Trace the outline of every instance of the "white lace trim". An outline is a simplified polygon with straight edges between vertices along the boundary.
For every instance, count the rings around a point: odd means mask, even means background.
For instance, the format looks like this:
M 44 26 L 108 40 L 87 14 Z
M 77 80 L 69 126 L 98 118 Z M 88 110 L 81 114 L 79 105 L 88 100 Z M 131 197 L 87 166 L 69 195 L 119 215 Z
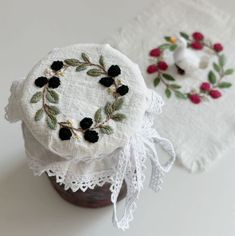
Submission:
M 143 183 L 145 178 L 144 171 L 146 169 L 145 162 L 149 157 L 152 165 L 152 173 L 150 181 L 150 186 L 154 191 L 158 191 L 161 186 L 163 177 L 171 168 L 175 160 L 175 153 L 172 145 L 169 140 L 162 138 L 153 127 L 153 115 L 150 113 L 160 113 L 163 102 L 161 97 L 152 93 L 151 98 L 150 106 L 143 121 L 142 127 L 129 141 L 124 147 L 117 150 L 112 154 L 113 160 L 117 160 L 112 169 L 84 175 L 80 175 L 72 168 L 77 164 L 72 160 L 58 160 L 58 157 L 56 158 L 51 157 L 51 161 L 44 163 L 42 159 L 33 158 L 31 153 L 27 153 L 30 168 L 32 169 L 35 175 L 40 175 L 45 172 L 50 176 L 55 176 L 57 183 L 64 184 L 66 190 L 70 188 L 75 192 L 79 189 L 85 192 L 88 188 L 93 189 L 96 185 L 101 186 L 106 182 L 111 183 L 111 200 L 113 204 L 113 222 L 116 227 L 120 229 L 125 230 L 129 228 L 129 224 L 133 219 L 133 214 L 136 207 L 136 202 L 143 187 Z M 117 199 L 124 180 L 126 181 L 127 187 L 127 193 L 124 210 L 120 219 L 117 216 Z M 170 158 L 165 164 L 161 164 L 158 157 L 157 150 L 157 145 L 161 146 L 164 151 L 169 154 Z M 157 104 L 156 106 L 152 104 Z

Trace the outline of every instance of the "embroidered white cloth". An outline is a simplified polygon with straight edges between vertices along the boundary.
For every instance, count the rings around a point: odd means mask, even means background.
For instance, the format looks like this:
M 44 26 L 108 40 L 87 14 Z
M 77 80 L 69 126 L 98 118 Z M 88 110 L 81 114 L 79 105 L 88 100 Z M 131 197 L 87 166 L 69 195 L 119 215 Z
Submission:
M 36 176 L 46 172 L 50 176 L 55 176 L 57 183 L 64 184 L 66 190 L 70 188 L 75 192 L 79 189 L 85 192 L 88 188 L 93 189 L 96 185 L 101 186 L 107 182 L 111 183 L 112 200 L 114 208 L 113 221 L 118 228 L 125 230 L 129 227 L 129 223 L 133 218 L 133 211 L 136 205 L 136 201 L 143 186 L 145 163 L 147 158 L 151 160 L 152 166 L 152 176 L 149 184 L 154 191 L 159 190 L 162 178 L 169 171 L 175 160 L 175 155 L 172 144 L 166 139 L 161 137 L 156 130 L 152 128 L 154 116 L 162 112 L 163 101 L 161 97 L 146 87 L 138 66 L 121 53 L 107 45 L 74 45 L 59 49 L 54 49 L 35 66 L 25 80 L 21 80 L 13 82 L 8 106 L 6 108 L 6 118 L 11 122 L 22 120 L 22 126 L 25 142 L 25 148 L 29 165 Z M 128 190 L 124 212 L 121 218 L 117 217 L 116 203 L 122 184 L 125 179 Z M 157 146 L 162 147 L 170 157 L 165 163 L 161 164 L 157 152 Z
M 182 0 L 171 1 L 157 0 L 152 5 L 130 22 L 115 33 L 112 36 L 108 41 L 112 46 L 118 49 L 127 55 L 134 61 L 138 63 L 149 87 L 155 89 L 153 85 L 153 81 L 156 77 L 154 73 L 150 74 L 146 72 L 148 65 L 152 64 L 156 59 L 149 56 L 150 50 L 165 42 L 164 36 L 174 36 L 181 32 L 187 32 L 191 37 L 191 33 L 197 31 L 201 32 L 214 43 L 219 42 L 224 46 L 224 51 L 219 53 L 226 55 L 227 59 L 226 68 L 234 68 L 234 57 L 235 45 L 233 39 L 235 32 L 235 23 L 228 15 L 215 8 L 212 3 L 198 0 L 194 1 Z M 186 169 L 192 172 L 202 171 L 210 167 L 213 162 L 223 155 L 223 152 L 234 144 L 235 138 L 235 108 L 234 104 L 235 98 L 235 91 L 234 76 L 229 76 L 223 80 L 233 84 L 231 88 L 229 84 L 219 85 L 230 88 L 220 90 L 222 97 L 215 99 L 207 95 L 208 101 L 203 101 L 199 104 L 195 105 L 188 99 L 185 100 L 175 97 L 173 93 L 170 99 L 166 98 L 165 91 L 165 86 L 161 83 L 157 86 L 156 91 L 162 95 L 166 103 L 164 113 L 156 120 L 155 127 L 160 133 L 164 135 L 172 141 L 175 148 L 177 157 Z M 179 91 L 189 91 L 195 88 L 199 89 L 201 83 L 207 81 L 207 77 L 209 70 L 217 70 L 212 67 L 212 62 L 216 62 L 214 57 L 209 54 L 209 67 L 204 70 L 197 70 L 194 74 L 181 76 L 177 74 L 173 64 L 169 67 L 169 71 L 173 74 L 177 84 L 183 87 Z M 165 54 L 169 64 L 172 64 L 172 51 Z M 167 94 L 169 97 L 169 90 Z

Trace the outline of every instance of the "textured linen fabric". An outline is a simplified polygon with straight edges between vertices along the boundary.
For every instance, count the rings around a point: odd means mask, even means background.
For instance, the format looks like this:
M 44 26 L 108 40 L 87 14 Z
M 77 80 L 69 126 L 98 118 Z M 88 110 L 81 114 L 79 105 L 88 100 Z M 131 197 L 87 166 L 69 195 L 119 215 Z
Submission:
M 201 32 L 215 43 L 220 41 L 225 47 L 224 53 L 227 58 L 226 68 L 234 68 L 234 57 L 235 45 L 233 40 L 235 33 L 235 24 L 232 18 L 214 7 L 212 2 L 179 0 L 173 1 L 158 0 L 134 19 L 111 36 L 108 41 L 112 46 L 118 49 L 130 57 L 134 62 L 138 63 L 149 87 L 154 89 L 153 84 L 154 75 L 147 74 L 146 67 L 154 62 L 148 55 L 150 50 L 164 43 L 164 36 L 175 36 L 180 32 L 186 32 L 190 34 L 196 31 Z M 156 90 L 164 99 L 166 104 L 164 108 L 164 112 L 157 120 L 154 127 L 162 134 L 171 140 L 174 144 L 178 160 L 182 163 L 185 168 L 192 172 L 202 171 L 210 167 L 213 162 L 223 155 L 224 151 L 234 145 L 235 137 L 235 91 L 234 74 L 225 80 L 234 84 L 231 88 L 222 91 L 222 97 L 216 100 L 210 99 L 198 105 L 194 105 L 188 100 L 181 100 L 173 96 L 168 100 L 164 93 L 164 87 L 158 86 Z M 176 70 L 170 72 L 175 74 L 176 82 L 182 86 L 187 92 L 194 87 L 198 88 L 202 81 L 206 81 L 208 71 L 214 59 L 211 58 L 210 65 L 207 71 L 199 70 L 184 79 L 176 74 Z M 170 56 L 166 55 L 167 59 L 172 63 Z
M 72 159 L 96 158 L 102 155 L 108 155 L 117 148 L 123 146 L 127 141 L 141 126 L 141 122 L 147 106 L 147 90 L 138 66 L 133 63 L 125 56 L 108 45 L 73 45 L 67 47 L 53 50 L 35 66 L 24 81 L 18 98 L 21 109 L 21 118 L 34 136 L 43 146 L 52 152 L 68 159 Z M 109 124 L 113 127 L 114 131 L 112 135 L 105 135 L 99 134 L 101 137 L 97 143 L 92 144 L 83 139 L 82 134 L 80 141 L 73 139 L 69 141 L 61 141 L 58 135 L 58 125 L 56 130 L 52 130 L 47 126 L 45 118 L 35 123 L 34 118 L 35 114 L 42 106 L 42 101 L 35 104 L 30 103 L 31 96 L 41 90 L 33 84 L 35 79 L 44 75 L 45 69 L 50 68 L 53 61 L 75 58 L 80 59 L 83 52 L 85 52 L 93 63 L 98 63 L 100 55 L 103 55 L 107 70 L 112 65 L 119 65 L 122 74 L 118 77 L 129 87 L 129 92 L 125 95 L 123 107 L 120 111 L 128 118 L 121 122 L 114 122 L 110 119 Z M 100 77 L 92 77 L 87 75 L 86 71 L 76 72 L 74 67 L 66 70 L 63 77 L 61 77 L 61 85 L 55 89 L 59 96 L 59 102 L 57 106 L 61 112 L 57 117 L 58 121 L 74 120 L 78 124 L 80 120 L 86 117 L 93 118 L 95 113 L 99 108 L 103 108 L 107 102 L 112 102 L 112 96 L 107 93 L 106 88 L 98 83 Z

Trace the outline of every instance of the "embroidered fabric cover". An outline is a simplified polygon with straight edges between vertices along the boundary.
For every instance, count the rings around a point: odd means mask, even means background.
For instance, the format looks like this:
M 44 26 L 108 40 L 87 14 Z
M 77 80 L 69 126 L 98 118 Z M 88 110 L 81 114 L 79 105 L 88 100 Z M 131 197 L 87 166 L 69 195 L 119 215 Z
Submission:
M 22 119 L 22 126 L 25 142 L 25 147 L 30 167 L 37 176 L 45 172 L 50 176 L 56 176 L 57 183 L 63 183 L 66 189 L 70 188 L 74 191 L 80 189 L 84 191 L 97 185 L 101 186 L 106 182 L 111 183 L 112 199 L 114 206 L 113 222 L 116 226 L 124 230 L 129 227 L 129 223 L 133 218 L 133 213 L 139 193 L 143 186 L 145 161 L 148 157 L 152 164 L 152 176 L 149 184 L 156 192 L 160 187 L 162 178 L 170 169 L 175 159 L 175 155 L 172 145 L 168 140 L 161 137 L 156 130 L 152 128 L 153 116 L 160 113 L 163 103 L 161 97 L 146 87 L 138 66 L 131 61 L 124 55 L 107 45 L 90 45 L 75 45 L 53 50 L 34 67 L 25 80 L 14 81 L 11 90 L 11 95 L 6 111 L 6 117 L 11 123 Z M 118 195 L 124 178 L 127 184 L 128 191 L 124 213 L 120 220 L 117 218 L 116 205 Z M 160 145 L 171 157 L 161 165 L 157 153 L 157 145 Z

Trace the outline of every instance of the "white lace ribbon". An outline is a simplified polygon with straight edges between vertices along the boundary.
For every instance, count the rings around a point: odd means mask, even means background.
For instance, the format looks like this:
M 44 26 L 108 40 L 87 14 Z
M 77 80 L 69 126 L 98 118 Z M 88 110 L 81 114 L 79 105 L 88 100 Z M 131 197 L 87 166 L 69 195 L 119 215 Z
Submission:
M 143 124 L 145 124 L 140 131 L 135 136 L 131 138 L 129 142 L 119 153 L 119 159 L 117 167 L 116 172 L 115 178 L 111 187 L 112 194 L 111 199 L 113 203 L 113 222 L 116 227 L 120 229 L 125 230 L 129 228 L 129 224 L 133 219 L 133 213 L 136 207 L 136 201 L 143 186 L 144 177 L 145 161 L 148 157 L 151 161 L 152 167 L 152 173 L 150 181 L 150 186 L 154 191 L 158 191 L 162 182 L 162 177 L 169 171 L 175 160 L 175 153 L 172 145 L 170 141 L 160 136 L 155 129 L 152 128 L 152 122 L 147 116 Z M 126 181 L 128 190 L 123 214 L 119 220 L 117 214 L 117 199 L 124 180 Z M 161 164 L 158 157 L 157 150 L 157 145 L 159 145 L 170 157 L 165 164 Z

